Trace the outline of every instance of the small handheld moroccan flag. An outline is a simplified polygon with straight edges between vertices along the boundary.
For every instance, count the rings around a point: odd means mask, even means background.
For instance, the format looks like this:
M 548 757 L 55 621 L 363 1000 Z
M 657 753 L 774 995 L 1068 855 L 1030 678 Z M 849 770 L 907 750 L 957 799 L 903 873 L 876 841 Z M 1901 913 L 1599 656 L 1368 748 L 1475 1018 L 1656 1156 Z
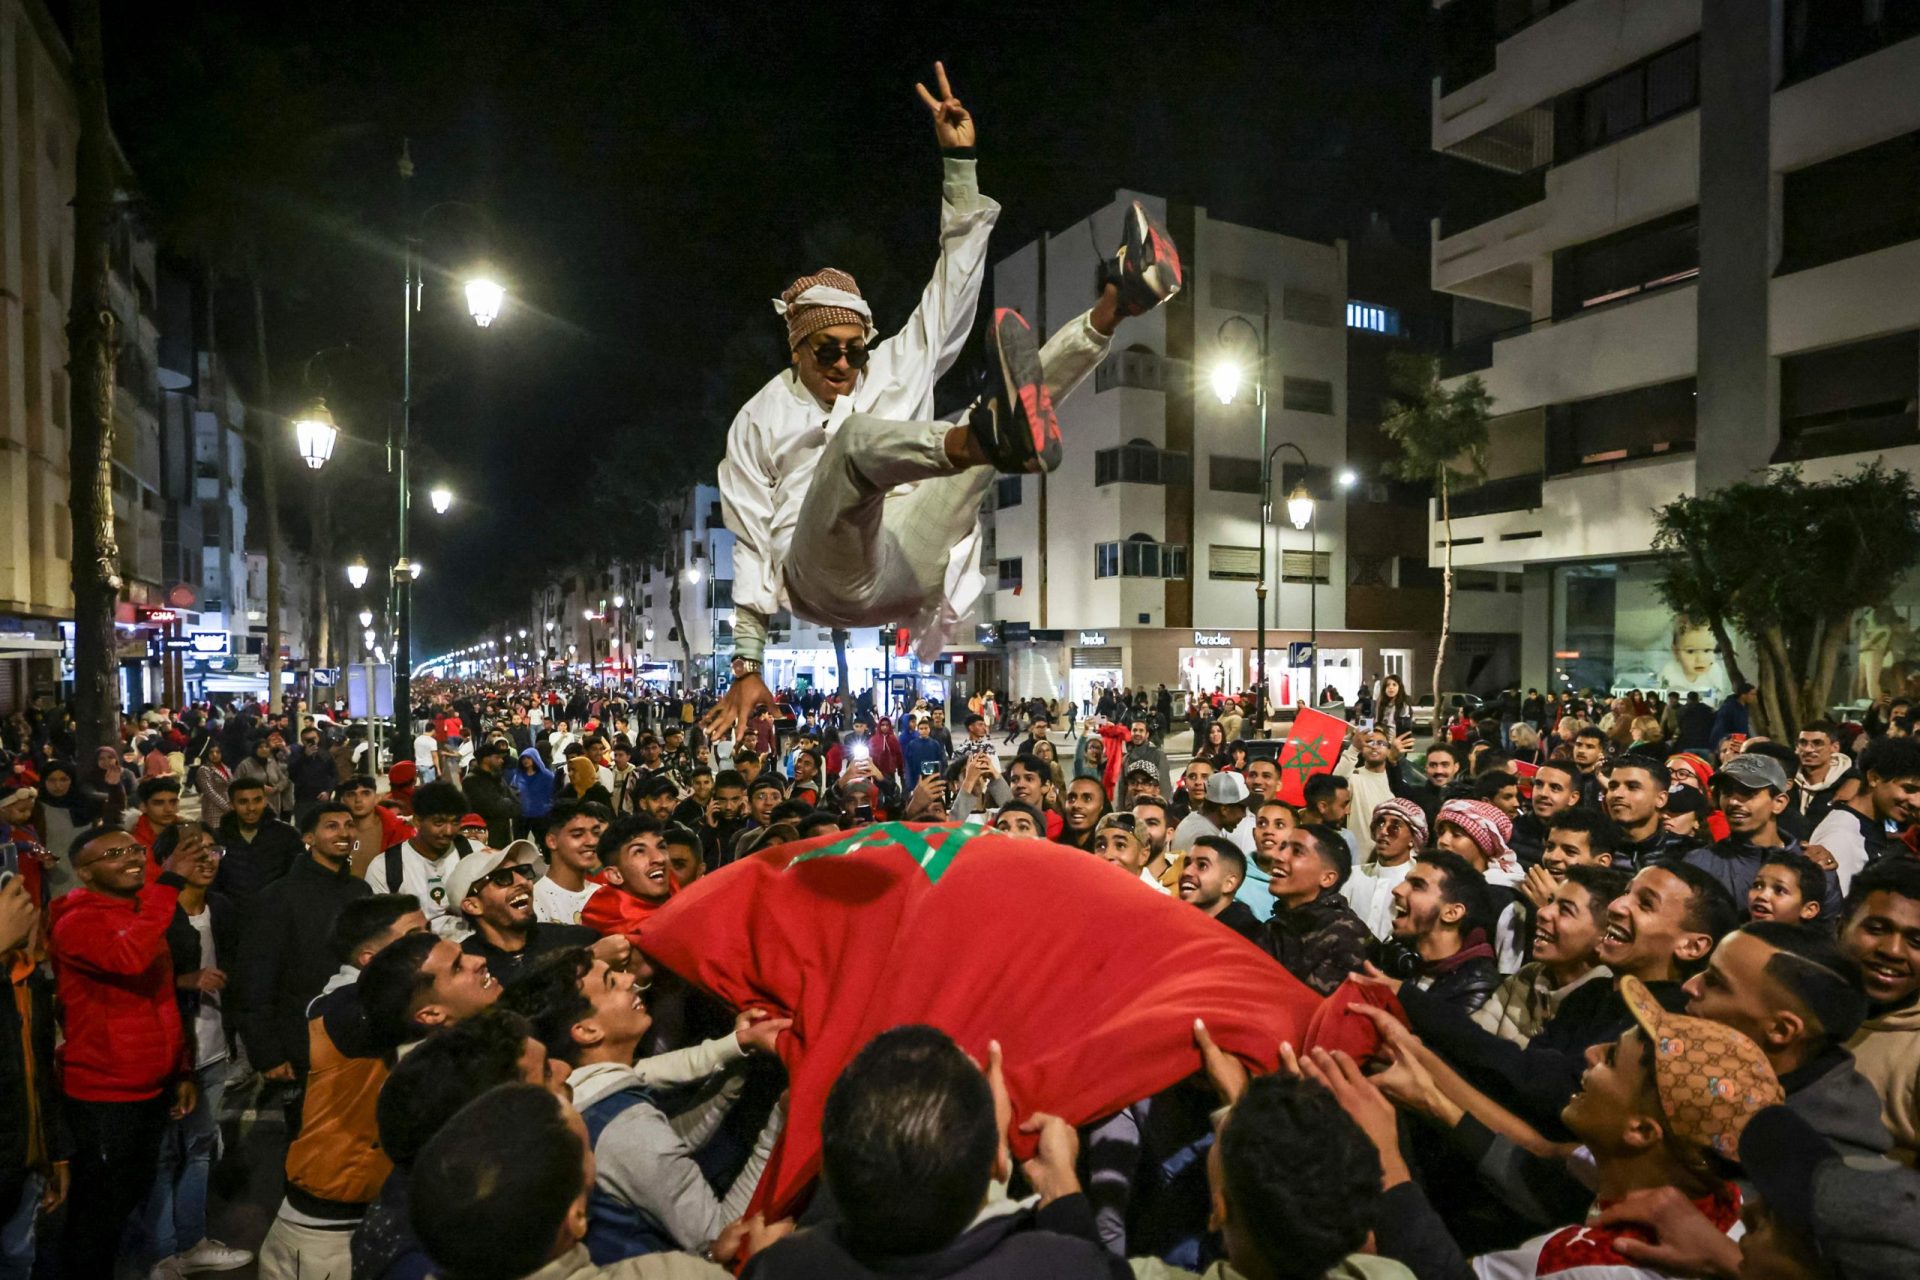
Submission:
M 795 1020 L 778 1044 L 792 1081 L 787 1128 L 753 1202 L 772 1216 L 791 1212 L 818 1172 L 824 1099 L 841 1070 L 872 1037 L 893 1026 L 920 1023 L 943 1029 L 981 1062 L 990 1041 L 999 1040 L 1016 1115 L 1045 1110 L 1078 1125 L 1157 1093 L 1200 1069 L 1192 1025 L 1203 1018 L 1217 1043 L 1262 1070 L 1273 1069 L 1282 1039 L 1301 1045 L 1319 998 L 1255 946 L 1187 903 L 1165 896 L 1121 868 L 1076 850 L 963 825 L 888 823 L 764 851 L 701 878 L 640 926 L 639 946 L 655 960 L 737 1007 L 762 1006 Z
M 1332 772 L 1341 753 L 1349 726 L 1345 720 L 1307 708 L 1298 710 L 1288 740 L 1282 748 L 1277 762 L 1281 776 L 1278 798 L 1296 807 L 1304 803 L 1304 789 L 1307 779 L 1316 774 Z

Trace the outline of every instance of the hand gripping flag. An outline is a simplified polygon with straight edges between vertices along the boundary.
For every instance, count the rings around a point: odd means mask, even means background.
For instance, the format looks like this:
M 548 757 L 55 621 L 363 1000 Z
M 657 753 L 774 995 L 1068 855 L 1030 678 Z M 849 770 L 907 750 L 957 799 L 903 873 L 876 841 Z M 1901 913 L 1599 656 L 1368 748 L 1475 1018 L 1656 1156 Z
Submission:
M 1281 775 L 1278 798 L 1296 808 L 1304 803 L 1304 789 L 1307 779 L 1316 774 L 1331 772 L 1340 755 L 1349 726 L 1343 719 L 1303 707 L 1297 713 L 1288 740 L 1282 748 L 1277 762 Z
M 1255 946 L 1186 903 L 1160 894 L 1123 870 L 1082 852 L 963 825 L 888 823 L 768 850 L 703 877 L 640 926 L 639 944 L 653 959 L 737 1007 L 760 1005 L 795 1021 L 778 1043 L 792 1082 L 787 1127 L 754 1199 L 770 1217 L 791 1213 L 820 1168 L 820 1119 L 830 1086 L 858 1050 L 884 1029 L 917 1022 L 939 1027 L 982 1063 L 991 1039 L 1003 1046 L 1006 1078 L 1017 1117 L 1044 1110 L 1079 1125 L 1156 1093 L 1200 1069 L 1192 1023 L 1203 1018 L 1217 1043 L 1262 1071 L 1274 1069 L 1281 1040 L 1301 1044 L 1319 999 Z

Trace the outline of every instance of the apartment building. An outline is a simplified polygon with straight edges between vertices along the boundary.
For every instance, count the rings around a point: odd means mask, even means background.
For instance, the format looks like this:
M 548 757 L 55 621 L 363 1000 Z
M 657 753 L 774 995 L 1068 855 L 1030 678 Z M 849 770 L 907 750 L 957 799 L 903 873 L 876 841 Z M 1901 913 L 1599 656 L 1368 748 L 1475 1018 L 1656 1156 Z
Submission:
M 1811 478 L 1841 474 L 1875 458 L 1911 471 L 1920 461 L 1920 103 L 1920 7 L 1863 0 L 1452 0 L 1439 8 L 1445 46 L 1433 93 L 1433 147 L 1512 176 L 1512 208 L 1475 226 L 1434 225 L 1431 282 L 1457 300 L 1449 374 L 1479 373 L 1495 401 L 1490 481 L 1455 500 L 1452 533 L 1434 523 L 1430 559 L 1437 564 L 1450 537 L 1456 565 L 1521 575 L 1518 617 L 1524 682 L 1544 687 L 1661 688 L 1723 695 L 1728 676 L 1701 630 L 1658 604 L 1649 552 L 1655 509 L 1681 495 L 1728 485 L 1769 467 L 1796 464 Z M 1920 584 L 1902 584 L 1876 627 L 1893 632 L 1896 661 L 1920 602 Z
M 1168 306 L 1123 324 L 1110 357 L 1058 412 L 1067 449 L 1052 475 L 1005 477 L 993 489 L 981 558 L 991 601 L 966 670 L 970 686 L 1086 702 L 1101 685 L 1239 692 L 1257 680 L 1258 585 L 1266 581 L 1267 675 L 1272 697 L 1289 703 L 1310 696 L 1316 671 L 1290 662 L 1290 646 L 1318 635 L 1318 684 L 1351 699 L 1364 681 L 1388 669 L 1410 675 L 1431 650 L 1417 610 L 1396 626 L 1387 600 L 1398 578 L 1371 522 L 1359 608 L 1354 597 L 1356 503 L 1388 504 L 1377 468 L 1348 474 L 1348 361 L 1353 325 L 1382 340 L 1400 327 L 1397 308 L 1348 298 L 1348 245 L 1316 243 L 1211 218 L 1205 208 L 1123 190 L 1088 218 L 1017 249 L 994 266 L 994 304 L 1017 307 L 1047 333 L 1071 322 L 1091 303 L 1097 248 L 1115 242 L 1127 204 L 1138 197 L 1161 218 L 1183 249 L 1187 286 Z M 1267 449 L 1273 460 L 1264 558 L 1260 411 L 1252 391 L 1266 334 Z M 1313 519 L 1298 529 L 1288 519 L 1286 498 L 1303 484 L 1315 499 Z M 1213 371 L 1227 362 L 1245 373 L 1230 403 L 1216 393 Z
M 0 303 L 0 355 L 6 374 L 0 381 L 0 713 L 17 709 L 33 697 L 56 692 L 65 645 L 59 624 L 71 617 L 70 564 L 72 540 L 68 516 L 68 386 L 65 335 L 73 246 L 70 208 L 78 125 L 65 44 L 40 0 L 0 0 L 0 62 L 7 91 L 0 95 Z

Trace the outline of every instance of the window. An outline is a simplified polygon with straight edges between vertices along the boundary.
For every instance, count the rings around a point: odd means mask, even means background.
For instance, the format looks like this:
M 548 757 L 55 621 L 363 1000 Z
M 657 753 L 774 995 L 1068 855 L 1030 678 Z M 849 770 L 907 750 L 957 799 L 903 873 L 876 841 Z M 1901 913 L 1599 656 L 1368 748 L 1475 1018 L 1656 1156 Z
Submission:
M 1787 0 L 1782 23 L 1782 50 L 1785 78 L 1789 81 L 1807 78 L 1850 62 L 1893 43 L 1920 34 L 1920 5 L 1882 0 Z
M 1134 440 L 1123 446 L 1095 451 L 1095 487 L 1119 483 L 1160 485 L 1188 483 L 1190 473 L 1190 460 L 1187 454 L 1162 450 L 1144 440 Z
M 1334 409 L 1333 383 L 1323 380 L 1286 376 L 1282 379 L 1282 406 L 1288 410 L 1332 415 Z
M 1780 446 L 1774 461 L 1785 461 L 1888 448 L 1920 441 L 1920 332 L 1911 332 L 1783 358 L 1781 362 L 1780 405 Z
M 1333 299 L 1324 293 L 1291 287 L 1284 287 L 1282 299 L 1282 318 L 1291 322 L 1321 327 L 1335 327 L 1335 311 Z
M 1261 581 L 1262 567 L 1258 547 L 1212 544 L 1208 550 L 1208 577 L 1213 580 L 1244 581 Z
M 1346 310 L 1346 327 L 1398 337 L 1401 332 L 1400 314 L 1395 309 L 1349 299 Z
M 1689 209 L 1588 243 L 1561 250 L 1553 256 L 1554 316 L 1564 319 L 1585 309 L 1695 278 L 1699 275 L 1697 209 Z
M 996 508 L 1003 509 L 1018 506 L 1022 501 L 1022 485 L 1023 477 L 1018 475 L 1007 475 L 999 478 L 996 484 L 996 495 L 995 500 Z
M 733 581 L 728 579 L 712 579 L 710 607 L 714 609 L 730 609 L 734 607 L 733 592 Z
M 1550 474 L 1564 473 L 1583 467 L 1692 449 L 1694 440 L 1696 411 L 1695 384 L 1691 378 L 1560 405 L 1547 407 L 1547 467 Z
M 1920 238 L 1920 132 L 1911 133 L 1784 174 L 1782 194 L 1782 275 Z
M 1138 533 L 1126 541 L 1096 544 L 1095 578 L 1120 577 L 1181 579 L 1187 576 L 1187 550 L 1184 545 L 1158 543 Z
M 1210 278 L 1211 305 L 1224 310 L 1259 314 L 1266 309 L 1268 295 L 1265 283 L 1215 271 Z
M 1261 490 L 1261 463 L 1259 459 L 1216 454 L 1209 457 L 1209 486 L 1213 491 L 1258 495 Z
M 1281 551 L 1281 579 L 1283 583 L 1327 585 L 1330 580 L 1331 552 Z
M 1555 161 L 1563 163 L 1636 131 L 1696 107 L 1699 101 L 1697 37 L 1563 97 L 1556 107 Z
M 1023 585 L 1023 560 L 1019 557 L 1001 559 L 997 560 L 997 590 L 1020 590 Z
M 1136 346 L 1111 355 L 1095 369 L 1095 393 L 1105 392 L 1115 387 L 1129 387 L 1165 391 L 1165 368 L 1160 356 L 1147 347 Z

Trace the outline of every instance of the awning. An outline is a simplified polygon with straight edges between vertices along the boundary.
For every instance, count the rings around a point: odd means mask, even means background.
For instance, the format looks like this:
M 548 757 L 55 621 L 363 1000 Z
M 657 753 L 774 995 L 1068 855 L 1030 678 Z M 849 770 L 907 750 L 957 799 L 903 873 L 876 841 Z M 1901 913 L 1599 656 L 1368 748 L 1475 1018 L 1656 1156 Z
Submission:
M 61 639 L 45 639 L 19 635 L 0 635 L 0 659 L 25 658 L 58 658 L 64 656 L 66 651 L 65 641 Z

